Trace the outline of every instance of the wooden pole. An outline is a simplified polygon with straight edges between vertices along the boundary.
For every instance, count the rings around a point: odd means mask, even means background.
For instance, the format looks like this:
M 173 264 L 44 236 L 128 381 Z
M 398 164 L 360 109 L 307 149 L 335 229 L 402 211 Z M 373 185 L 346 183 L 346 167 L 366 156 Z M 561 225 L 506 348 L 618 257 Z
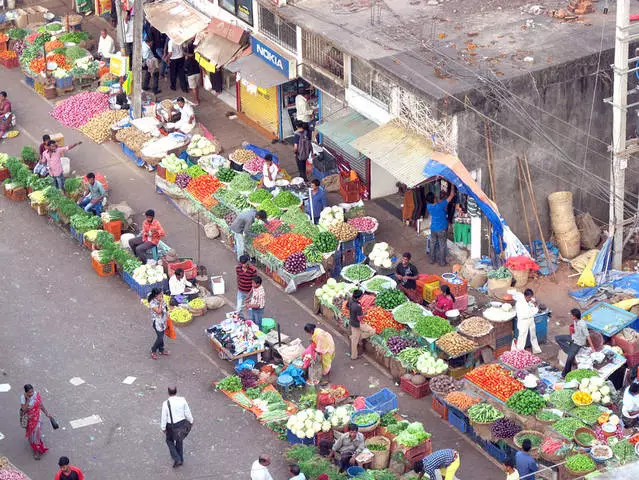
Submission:
M 529 241 L 529 251 L 532 255 L 532 238 L 528 220 L 522 183 L 522 178 L 523 174 L 522 170 L 521 161 L 519 157 L 517 157 L 517 165 L 519 185 L 520 194 L 522 205 L 525 223 L 526 228 Z
M 545 256 L 552 274 L 553 279 L 556 284 L 557 280 L 555 273 L 552 269 L 550 263 L 550 258 L 549 253 L 547 248 L 536 205 L 536 202 L 531 179 L 529 167 L 526 154 L 524 154 L 524 162 L 526 167 L 525 174 L 526 183 L 528 192 L 532 205 L 532 209 L 535 216 Z M 521 167 L 522 172 L 524 172 L 523 163 Z
M 143 4 L 143 0 L 134 0 L 133 31 L 133 49 L 132 53 L 133 59 L 130 59 L 133 76 L 132 89 L 132 95 L 131 93 L 133 116 L 135 118 L 140 118 L 142 110 L 141 106 L 142 86 L 142 44 L 144 12 Z
M 496 194 L 493 172 L 492 155 L 490 128 L 488 121 L 486 120 L 484 124 L 485 134 L 485 140 L 487 156 L 487 161 L 489 173 L 489 180 L 491 188 L 491 199 L 495 202 Z

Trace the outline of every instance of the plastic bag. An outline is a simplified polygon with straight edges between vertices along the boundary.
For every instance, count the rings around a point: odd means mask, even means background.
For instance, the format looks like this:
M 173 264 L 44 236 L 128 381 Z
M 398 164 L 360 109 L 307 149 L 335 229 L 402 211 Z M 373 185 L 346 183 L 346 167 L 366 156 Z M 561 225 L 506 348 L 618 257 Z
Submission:
M 176 339 L 176 333 L 173 324 L 173 322 L 169 316 L 167 319 L 167 326 L 165 330 L 165 335 L 170 338 L 172 339 Z

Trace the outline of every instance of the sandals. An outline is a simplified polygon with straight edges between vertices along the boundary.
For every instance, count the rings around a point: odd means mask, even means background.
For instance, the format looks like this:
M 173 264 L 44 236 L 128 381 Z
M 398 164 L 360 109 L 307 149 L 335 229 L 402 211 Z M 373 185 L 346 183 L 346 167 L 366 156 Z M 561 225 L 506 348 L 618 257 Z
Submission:
M 171 353 L 167 350 L 159 352 L 161 354 L 159 355 L 169 356 L 170 354 Z
M 151 353 L 151 357 L 152 359 L 157 360 L 158 358 L 156 354 L 157 353 Z

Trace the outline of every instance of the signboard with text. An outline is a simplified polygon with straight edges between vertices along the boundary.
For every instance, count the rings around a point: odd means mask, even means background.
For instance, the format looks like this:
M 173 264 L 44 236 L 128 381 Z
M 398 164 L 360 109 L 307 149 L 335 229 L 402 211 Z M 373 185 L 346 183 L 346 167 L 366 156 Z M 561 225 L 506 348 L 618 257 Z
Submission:
M 273 68 L 279 71 L 288 78 L 290 78 L 289 74 L 290 70 L 289 60 L 284 57 L 262 42 L 251 36 L 251 44 L 252 52 L 266 62 Z

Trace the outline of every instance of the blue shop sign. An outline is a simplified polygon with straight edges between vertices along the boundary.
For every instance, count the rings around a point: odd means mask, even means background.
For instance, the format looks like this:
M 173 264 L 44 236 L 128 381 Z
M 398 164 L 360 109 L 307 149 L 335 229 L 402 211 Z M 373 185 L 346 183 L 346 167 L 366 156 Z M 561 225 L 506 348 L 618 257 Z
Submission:
M 266 62 L 275 69 L 279 71 L 288 78 L 289 76 L 289 61 L 285 58 L 266 45 L 255 38 L 251 37 L 252 52 Z

